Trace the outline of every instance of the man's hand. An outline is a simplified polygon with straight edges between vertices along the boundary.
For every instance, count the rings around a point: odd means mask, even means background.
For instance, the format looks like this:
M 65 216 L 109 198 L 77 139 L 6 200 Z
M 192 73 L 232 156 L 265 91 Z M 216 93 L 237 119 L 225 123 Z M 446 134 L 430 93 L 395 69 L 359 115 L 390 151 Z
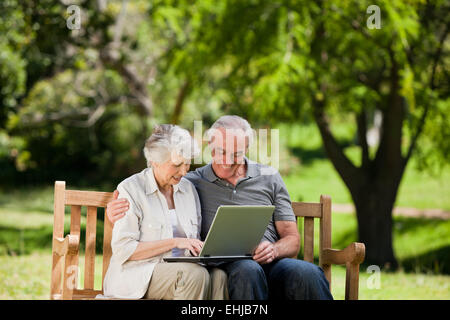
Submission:
M 119 192 L 115 189 L 113 196 L 113 200 L 112 200 L 108 203 L 106 208 L 107 216 L 110 222 L 113 224 L 118 220 L 125 216 L 126 211 L 129 209 L 129 203 L 127 199 L 118 199 Z
M 276 259 L 277 257 L 277 253 L 274 244 L 268 241 L 262 241 L 255 250 L 253 257 L 253 261 L 254 260 L 260 264 L 266 264 L 270 263 Z

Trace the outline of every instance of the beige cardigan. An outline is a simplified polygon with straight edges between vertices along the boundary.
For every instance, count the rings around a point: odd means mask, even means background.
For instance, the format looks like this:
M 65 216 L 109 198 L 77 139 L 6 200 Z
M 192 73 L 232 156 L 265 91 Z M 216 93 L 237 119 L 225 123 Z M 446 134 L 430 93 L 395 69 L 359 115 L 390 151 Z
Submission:
M 151 168 L 147 168 L 121 182 L 118 186 L 119 198 L 126 198 L 129 202 L 130 206 L 124 217 L 115 222 L 111 239 L 112 255 L 110 264 L 104 279 L 104 295 L 108 297 L 138 299 L 143 297 L 147 291 L 154 267 L 157 263 L 162 262 L 164 257 L 173 255 L 170 251 L 158 256 L 138 261 L 128 261 L 129 257 L 133 254 L 139 242 L 144 241 L 152 241 L 173 238 L 171 221 L 168 215 L 168 207 L 165 197 L 159 190 Z M 200 238 L 201 220 L 201 209 L 199 199 L 195 188 L 191 182 L 184 178 L 177 184 L 173 186 L 174 192 L 174 202 L 182 228 L 188 238 Z

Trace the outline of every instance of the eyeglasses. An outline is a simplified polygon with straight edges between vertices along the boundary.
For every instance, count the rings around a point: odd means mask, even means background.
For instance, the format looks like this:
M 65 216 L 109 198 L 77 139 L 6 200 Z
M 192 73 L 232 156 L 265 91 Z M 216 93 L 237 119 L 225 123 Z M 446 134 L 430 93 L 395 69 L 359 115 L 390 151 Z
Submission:
M 230 153 L 230 156 L 234 158 L 239 158 L 244 156 L 245 154 L 245 152 L 243 151 L 238 151 L 236 152 Z M 219 155 L 223 155 L 227 154 L 226 150 L 225 150 L 222 148 L 215 148 L 215 153 Z

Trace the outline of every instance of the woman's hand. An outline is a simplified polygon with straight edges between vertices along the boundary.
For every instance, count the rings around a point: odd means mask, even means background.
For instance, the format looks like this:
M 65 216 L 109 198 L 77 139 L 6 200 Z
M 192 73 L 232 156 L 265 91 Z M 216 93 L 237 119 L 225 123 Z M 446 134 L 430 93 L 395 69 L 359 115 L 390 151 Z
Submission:
M 174 238 L 176 248 L 181 249 L 188 249 L 194 256 L 198 256 L 203 246 L 203 242 L 197 239 L 191 238 Z

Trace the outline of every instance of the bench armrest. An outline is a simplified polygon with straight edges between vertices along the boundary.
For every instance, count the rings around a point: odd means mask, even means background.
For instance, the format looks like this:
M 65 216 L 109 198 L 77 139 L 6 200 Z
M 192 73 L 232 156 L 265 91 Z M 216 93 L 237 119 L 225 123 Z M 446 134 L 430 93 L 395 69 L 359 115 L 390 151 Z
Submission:
M 79 236 L 69 234 L 64 238 L 54 238 L 53 241 L 53 252 L 60 256 L 71 255 L 75 255 L 78 253 L 79 247 Z
M 324 264 L 333 264 L 342 265 L 350 263 L 350 264 L 357 265 L 361 264 L 364 260 L 365 254 L 365 246 L 363 243 L 353 242 L 343 250 L 329 249 L 324 249 L 322 254 Z
M 323 264 L 326 265 L 336 264 L 341 265 L 346 265 L 346 274 L 345 297 L 346 300 L 357 300 L 359 291 L 359 265 L 364 261 L 365 253 L 365 245 L 362 243 L 354 242 L 342 250 L 328 249 L 324 249 L 322 253 Z

